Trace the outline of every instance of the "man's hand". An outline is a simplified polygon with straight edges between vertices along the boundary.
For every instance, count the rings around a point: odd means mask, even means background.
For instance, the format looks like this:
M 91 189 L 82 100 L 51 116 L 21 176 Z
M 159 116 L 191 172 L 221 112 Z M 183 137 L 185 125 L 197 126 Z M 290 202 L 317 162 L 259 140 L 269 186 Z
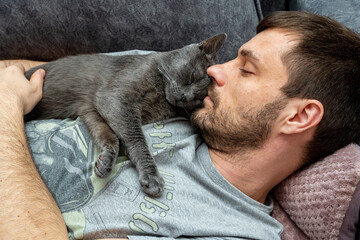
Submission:
M 6 66 L 6 63 L 2 61 L 0 64 L 0 95 L 3 97 L 15 97 L 18 104 L 21 104 L 23 110 L 23 114 L 29 113 L 40 100 L 42 96 L 42 90 L 43 80 L 46 72 L 42 69 L 37 70 L 31 77 L 29 82 L 24 76 L 25 68 L 21 63 L 16 63 L 10 66 Z

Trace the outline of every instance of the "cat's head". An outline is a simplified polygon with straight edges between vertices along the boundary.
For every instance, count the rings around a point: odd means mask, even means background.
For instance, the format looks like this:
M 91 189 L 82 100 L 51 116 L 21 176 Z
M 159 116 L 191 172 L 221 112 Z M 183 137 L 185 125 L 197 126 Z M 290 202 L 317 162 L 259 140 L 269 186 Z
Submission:
M 165 55 L 162 59 L 161 63 L 158 68 L 159 71 L 163 76 L 164 81 L 166 98 L 169 103 L 174 106 L 191 110 L 202 106 L 203 100 L 207 95 L 208 88 L 211 82 L 211 80 L 206 72 L 207 68 L 217 63 L 217 52 L 224 43 L 226 39 L 226 34 L 219 34 L 201 42 L 202 43 L 188 45 L 180 49 L 179 49 L 165 53 Z

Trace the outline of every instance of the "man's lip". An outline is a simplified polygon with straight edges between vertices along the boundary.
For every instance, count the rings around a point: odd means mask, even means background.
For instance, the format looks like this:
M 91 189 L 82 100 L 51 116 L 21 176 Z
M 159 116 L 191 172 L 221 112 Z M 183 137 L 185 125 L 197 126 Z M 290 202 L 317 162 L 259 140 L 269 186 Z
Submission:
M 207 95 L 204 100 L 208 100 L 212 102 L 213 102 L 210 96 L 208 95 Z

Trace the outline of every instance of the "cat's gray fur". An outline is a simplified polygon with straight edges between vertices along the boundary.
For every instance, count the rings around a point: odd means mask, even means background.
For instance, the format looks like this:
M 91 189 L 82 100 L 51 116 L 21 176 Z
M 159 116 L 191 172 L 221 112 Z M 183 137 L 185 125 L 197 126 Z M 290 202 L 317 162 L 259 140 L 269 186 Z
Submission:
M 179 49 L 167 52 L 144 55 L 118 56 L 107 56 L 98 54 L 73 56 L 64 58 L 33 68 L 26 72 L 27 79 L 38 68 L 45 68 L 46 74 L 43 91 L 43 98 L 30 114 L 26 115 L 26 120 L 58 118 L 72 118 L 81 117 L 100 152 L 94 168 L 96 175 L 100 177 L 106 177 L 110 174 L 119 152 L 119 139 L 124 146 L 129 157 L 137 169 L 141 186 L 146 193 L 153 196 L 160 196 L 163 191 L 164 182 L 148 149 L 141 127 L 142 125 L 176 116 L 179 110 L 184 108 L 190 111 L 202 105 L 203 98 L 207 95 L 207 89 L 211 81 L 206 73 L 207 67 L 216 63 L 216 53 L 223 44 L 226 38 L 226 34 L 219 34 L 198 44 L 192 44 Z

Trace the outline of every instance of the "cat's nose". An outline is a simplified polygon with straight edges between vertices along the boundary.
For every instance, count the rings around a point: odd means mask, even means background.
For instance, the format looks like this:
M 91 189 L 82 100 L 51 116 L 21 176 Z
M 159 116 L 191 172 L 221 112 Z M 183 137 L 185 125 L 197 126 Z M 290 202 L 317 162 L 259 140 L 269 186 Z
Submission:
M 194 98 L 193 94 L 189 93 L 182 93 L 179 99 L 177 100 L 184 102 L 189 102 L 193 100 Z
M 220 65 L 215 65 L 211 66 L 207 69 L 207 73 L 210 79 L 220 87 L 224 86 L 226 82 L 226 77 L 224 72 L 222 68 L 222 65 L 218 64 Z
M 182 93 L 181 97 L 181 101 L 184 102 L 186 102 L 186 97 L 184 93 Z

